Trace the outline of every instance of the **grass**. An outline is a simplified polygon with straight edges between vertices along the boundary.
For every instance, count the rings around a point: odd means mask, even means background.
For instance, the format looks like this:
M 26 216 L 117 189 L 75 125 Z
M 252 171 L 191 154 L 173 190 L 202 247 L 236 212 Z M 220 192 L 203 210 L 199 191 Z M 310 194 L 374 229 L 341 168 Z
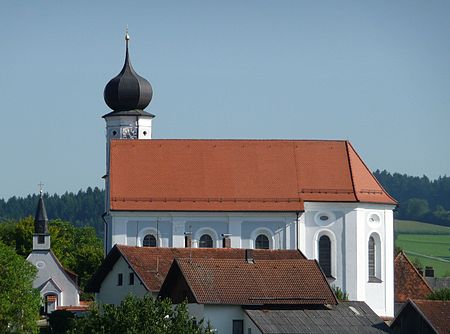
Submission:
M 433 235 L 437 234 L 442 235 L 450 235 L 450 227 L 443 226 L 416 221 L 398 220 L 394 220 L 394 232 L 401 234 L 422 234 Z
M 397 236 L 395 242 L 395 246 L 402 248 L 407 254 L 409 259 L 414 263 L 419 262 L 423 267 L 428 266 L 432 266 L 435 271 L 435 276 L 439 277 L 450 276 L 450 227 L 441 226 L 437 225 L 414 221 L 394 220 L 394 230 Z

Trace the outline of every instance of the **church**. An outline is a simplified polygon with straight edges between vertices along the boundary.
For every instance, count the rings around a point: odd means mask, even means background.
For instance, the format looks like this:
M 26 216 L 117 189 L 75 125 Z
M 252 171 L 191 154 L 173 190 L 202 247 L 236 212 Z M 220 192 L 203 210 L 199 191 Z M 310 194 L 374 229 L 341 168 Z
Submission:
M 111 111 L 103 116 L 106 123 L 106 171 L 105 178 L 106 208 L 103 217 L 105 224 L 105 255 L 117 246 L 172 248 L 217 248 L 283 250 L 298 250 L 308 259 L 317 260 L 330 285 L 335 285 L 347 293 L 350 300 L 364 301 L 380 316 L 392 317 L 394 312 L 393 227 L 393 211 L 397 203 L 379 184 L 349 141 L 341 140 L 196 140 L 152 139 L 152 123 L 155 115 L 145 110 L 151 102 L 153 93 L 150 83 L 136 73 L 131 64 L 128 45 L 129 37 L 127 33 L 125 61 L 123 68 L 105 87 L 104 98 Z
M 33 282 L 33 288 L 39 290 L 43 303 L 42 313 L 48 314 L 58 309 L 75 309 L 80 308 L 80 291 L 77 282 L 79 276 L 63 267 L 56 256 L 51 249 L 51 239 L 48 227 L 48 219 L 44 202 L 42 189 L 41 189 L 35 217 L 33 240 L 32 242 L 33 246 L 32 252 L 28 255 L 27 260 L 37 268 L 37 275 Z

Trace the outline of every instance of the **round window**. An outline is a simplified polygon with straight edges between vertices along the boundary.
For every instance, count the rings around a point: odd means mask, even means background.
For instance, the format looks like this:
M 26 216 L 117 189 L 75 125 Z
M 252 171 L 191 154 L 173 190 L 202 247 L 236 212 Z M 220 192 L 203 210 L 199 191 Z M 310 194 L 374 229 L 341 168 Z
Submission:
M 335 220 L 335 215 L 331 212 L 317 212 L 314 217 L 314 222 L 318 225 L 322 226 L 326 226 L 334 222 Z
M 378 225 L 380 223 L 381 219 L 379 215 L 375 213 L 372 213 L 368 215 L 368 223 L 371 225 Z

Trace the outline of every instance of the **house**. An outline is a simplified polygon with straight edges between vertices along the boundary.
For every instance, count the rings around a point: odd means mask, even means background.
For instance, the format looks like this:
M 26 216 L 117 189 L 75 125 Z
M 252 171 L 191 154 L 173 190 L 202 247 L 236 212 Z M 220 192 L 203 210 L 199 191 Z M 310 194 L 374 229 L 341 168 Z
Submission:
M 413 300 L 409 299 L 403 306 L 391 325 L 394 334 L 448 334 L 450 331 L 450 301 L 422 300 Z
M 255 334 L 307 333 L 361 333 L 370 334 L 391 333 L 390 329 L 364 302 L 352 301 L 343 301 L 331 308 L 265 308 L 245 307 L 244 311 L 250 330 L 246 333 Z
M 105 222 L 105 254 L 118 245 L 145 247 L 239 248 L 283 250 L 300 250 L 308 259 L 316 259 L 330 282 L 348 293 L 351 300 L 364 301 L 381 316 L 394 316 L 393 235 L 393 210 L 397 203 L 380 185 L 350 143 L 344 140 L 166 140 L 152 138 L 152 123 L 155 116 L 144 110 L 150 103 L 153 93 L 150 83 L 136 73 L 131 65 L 128 48 L 129 38 L 127 33 L 125 63 L 120 73 L 107 84 L 104 91 L 105 102 L 113 110 L 103 116 L 106 123 L 106 171 L 105 178 L 106 208 L 103 218 Z
M 433 291 L 424 278 L 411 262 L 403 251 L 402 251 L 397 254 L 394 261 L 395 275 L 395 284 L 394 291 L 396 316 L 404 304 L 410 299 L 426 299 L 429 294 Z
M 33 251 L 28 255 L 27 260 L 37 268 L 38 272 L 36 277 L 33 282 L 33 288 L 38 289 L 44 302 L 43 309 L 44 313 L 50 313 L 58 308 L 75 307 L 80 307 L 79 294 L 79 289 L 77 283 L 77 275 L 63 267 L 53 252 L 51 251 L 50 236 L 48 228 L 48 219 L 45 207 L 42 190 L 41 191 L 35 217 L 33 240 Z
M 96 300 L 109 304 L 119 304 L 126 295 L 131 294 L 142 296 L 149 293 L 157 297 L 163 283 L 174 259 L 179 258 L 197 259 L 195 258 L 220 260 L 227 259 L 245 260 L 246 250 L 233 248 L 218 249 L 214 248 L 175 248 L 143 247 L 115 245 L 87 285 L 86 292 L 96 293 Z M 253 257 L 257 260 L 274 260 L 305 259 L 302 253 L 297 250 L 253 250 Z
M 175 304 L 187 300 L 190 314 L 211 324 L 218 333 L 231 333 L 235 334 L 248 333 L 328 333 L 332 332 L 347 333 L 382 333 L 391 332 L 383 322 L 364 302 L 355 302 L 339 304 L 316 261 L 303 259 L 277 260 L 256 260 L 247 254 L 246 259 L 206 259 L 202 258 L 188 259 L 175 259 L 160 290 L 159 297 L 170 298 Z

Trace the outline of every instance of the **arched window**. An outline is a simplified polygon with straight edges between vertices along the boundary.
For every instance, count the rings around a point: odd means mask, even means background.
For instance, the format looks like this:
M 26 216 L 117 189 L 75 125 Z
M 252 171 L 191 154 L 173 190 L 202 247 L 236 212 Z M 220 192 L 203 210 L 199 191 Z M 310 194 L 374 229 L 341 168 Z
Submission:
M 376 265 L 376 246 L 374 238 L 370 236 L 368 244 L 368 263 L 369 281 L 374 280 L 376 277 L 376 269 L 375 271 Z
M 269 239 L 266 235 L 262 234 L 261 234 L 259 235 L 258 235 L 255 241 L 255 248 L 258 249 L 269 249 Z
M 325 235 L 324 235 L 320 237 L 319 242 L 318 249 L 319 247 L 319 258 L 318 260 L 321 267 L 326 277 L 332 277 L 331 272 L 331 241 L 329 237 Z
M 203 234 L 200 238 L 199 243 L 199 247 L 202 248 L 212 248 L 213 246 L 213 241 L 210 235 L 206 234 Z
M 151 234 L 146 234 L 143 240 L 143 247 L 156 247 L 156 240 L 155 236 Z

